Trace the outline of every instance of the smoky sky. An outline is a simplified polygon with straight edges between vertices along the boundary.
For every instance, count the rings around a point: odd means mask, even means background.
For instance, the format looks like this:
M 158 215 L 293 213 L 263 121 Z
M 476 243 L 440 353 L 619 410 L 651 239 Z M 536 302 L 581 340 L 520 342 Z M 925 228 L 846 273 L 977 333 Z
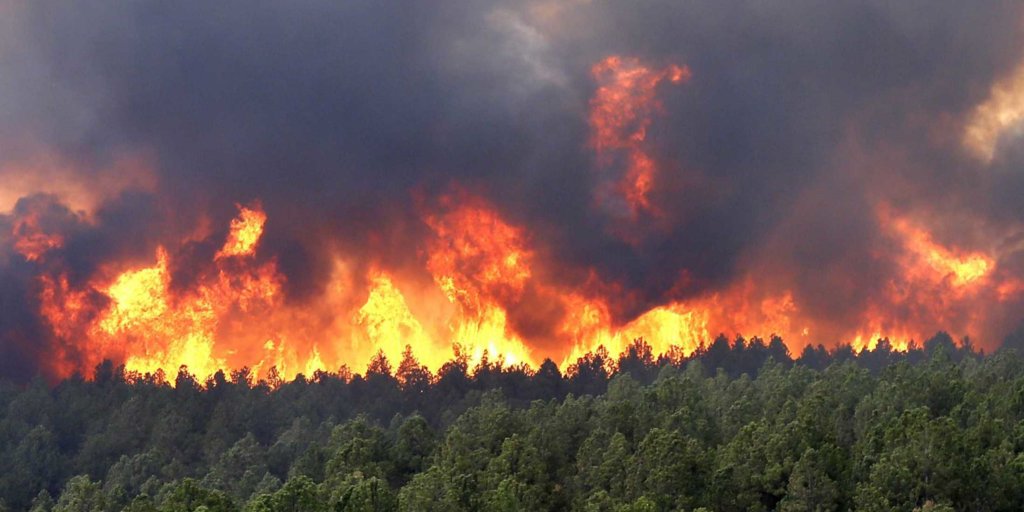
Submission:
M 237 204 L 259 199 L 269 215 L 264 256 L 279 260 L 294 301 L 317 296 L 332 251 L 371 255 L 399 268 L 419 259 L 414 243 L 427 228 L 418 219 L 417 198 L 441 194 L 457 185 L 487 198 L 511 224 L 528 227 L 532 243 L 549 251 L 552 278 L 581 282 L 590 268 L 627 292 L 614 311 L 623 321 L 649 307 L 730 283 L 752 259 L 769 272 L 785 267 L 799 299 L 832 316 L 872 291 L 835 282 L 852 273 L 879 282 L 892 270 L 872 255 L 881 242 L 870 199 L 878 197 L 949 220 L 942 239 L 971 244 L 973 233 L 957 229 L 954 219 L 966 216 L 985 224 L 1018 223 L 1022 218 L 1020 152 L 1004 140 L 1000 162 L 991 166 L 969 159 L 956 139 L 957 128 L 997 81 L 1022 61 L 1024 10 L 1018 2 L 602 1 L 527 2 L 193 1 L 63 2 L 0 2 L 0 163 L 17 163 L 32 147 L 58 153 L 86 176 L 128 151 L 152 155 L 158 184 L 152 191 L 130 190 L 104 201 L 94 222 L 83 223 L 70 212 L 61 213 L 70 230 L 61 258 L 84 280 L 101 260 L 142 258 L 205 211 L 225 227 Z M 649 127 L 648 145 L 660 164 L 657 199 L 671 219 L 661 227 L 636 226 L 640 241 L 624 241 L 612 227 L 618 220 L 593 204 L 600 168 L 589 145 L 588 106 L 596 87 L 589 68 L 607 55 L 633 56 L 652 66 L 688 65 L 694 77 L 686 84 L 657 89 L 663 108 Z M 0 356 L 2 373 L 22 374 L 45 337 L 26 301 L 38 265 L 19 260 L 0 237 Z M 825 281 L 795 269 L 835 269 L 840 273 Z M 199 258 L 216 249 L 198 243 L 182 250 Z M 675 284 L 683 271 L 692 278 L 685 288 Z

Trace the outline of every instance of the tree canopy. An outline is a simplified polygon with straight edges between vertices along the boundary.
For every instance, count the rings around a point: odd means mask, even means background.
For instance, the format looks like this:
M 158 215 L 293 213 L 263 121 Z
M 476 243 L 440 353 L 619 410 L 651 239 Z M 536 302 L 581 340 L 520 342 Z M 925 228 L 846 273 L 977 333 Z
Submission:
M 719 339 L 688 357 L 655 356 L 641 339 L 616 359 L 603 352 L 584 356 L 563 373 L 549 360 L 536 369 L 485 361 L 473 369 L 457 358 L 433 376 L 408 352 L 397 366 L 378 356 L 363 375 L 347 371 L 255 381 L 247 369 L 200 382 L 183 368 L 169 385 L 162 377 L 133 375 L 107 362 L 98 367 L 95 380 L 73 378 L 52 386 L 38 379 L 25 386 L 0 382 L 0 510 L 175 512 L 181 511 L 570 510 L 616 511 L 739 510 L 1017 510 L 1024 501 L 1024 362 L 1013 350 L 986 356 L 941 334 L 902 353 L 883 342 L 867 352 L 809 347 L 794 359 L 779 340 Z

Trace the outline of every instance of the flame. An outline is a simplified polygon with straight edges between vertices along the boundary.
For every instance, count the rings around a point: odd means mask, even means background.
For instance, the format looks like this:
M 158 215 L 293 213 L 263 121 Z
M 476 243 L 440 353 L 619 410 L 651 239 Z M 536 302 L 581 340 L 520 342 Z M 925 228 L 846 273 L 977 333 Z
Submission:
M 398 363 L 408 346 L 421 363 L 434 372 L 457 353 L 473 366 L 487 359 L 531 366 L 548 357 L 567 367 L 589 352 L 621 353 L 640 337 L 657 353 L 688 355 L 718 335 L 782 336 L 795 353 L 809 343 L 849 343 L 856 349 L 872 348 L 884 336 L 898 349 L 943 328 L 962 334 L 990 333 L 984 305 L 1020 299 L 1024 285 L 1001 269 L 999 247 L 965 247 L 945 242 L 928 222 L 883 204 L 876 211 L 884 241 L 877 258 L 893 268 L 872 294 L 841 315 L 821 315 L 814 302 L 772 275 L 772 263 L 739 270 L 733 282 L 695 293 L 688 273 L 668 277 L 673 300 L 643 304 L 619 283 L 606 281 L 595 268 L 565 276 L 548 257 L 553 248 L 537 245 L 526 228 L 507 218 L 490 202 L 458 187 L 419 206 L 420 245 L 408 249 L 414 263 L 387 264 L 385 259 L 347 254 L 344 247 L 336 248 L 334 266 L 321 294 L 307 300 L 286 296 L 286 280 L 275 259 L 259 253 L 268 215 L 261 203 L 239 204 L 226 236 L 204 224 L 180 240 L 162 239 L 148 263 L 109 262 L 87 278 L 73 278 L 52 255 L 67 242 L 60 232 L 47 226 L 38 212 L 19 206 L 10 224 L 14 249 L 43 270 L 37 279 L 40 311 L 56 341 L 50 371 L 57 377 L 89 371 L 104 358 L 111 358 L 140 373 L 172 372 L 182 366 L 203 379 L 218 371 L 249 367 L 255 376 L 309 374 L 365 362 L 377 354 Z M 660 167 L 646 134 L 663 107 L 656 94 L 660 84 L 687 82 L 690 69 L 673 64 L 657 70 L 631 57 L 610 56 L 591 69 L 598 86 L 590 103 L 591 145 L 603 170 L 617 172 L 611 189 L 598 193 L 598 199 L 624 202 L 632 221 L 660 214 L 654 196 Z M 185 256 L 196 241 L 203 247 L 220 247 L 207 261 L 195 262 Z M 87 224 L 89 213 L 71 213 Z
M 461 191 L 440 198 L 435 208 L 424 210 L 423 221 L 430 234 L 422 246 L 423 266 L 432 280 L 428 286 L 379 266 L 368 269 L 364 281 L 348 279 L 353 270 L 340 259 L 327 292 L 315 304 L 289 305 L 284 298 L 284 278 L 273 259 L 261 263 L 256 257 L 267 215 L 257 203 L 238 207 L 239 212 L 209 268 L 184 287 L 173 284 L 174 254 L 160 246 L 151 265 L 112 272 L 112 278 L 76 288 L 64 275 L 40 278 L 40 303 L 54 335 L 62 341 L 51 370 L 60 375 L 88 370 L 105 357 L 123 361 L 128 370 L 141 373 L 172 372 L 182 365 L 201 378 L 220 370 L 249 366 L 255 375 L 311 373 L 365 360 L 378 353 L 399 362 L 407 345 L 427 368 L 436 371 L 457 352 L 474 365 L 487 358 L 535 366 L 542 357 L 552 357 L 566 367 L 588 352 L 623 353 L 634 340 L 643 338 L 656 353 L 687 355 L 710 342 L 717 333 L 782 336 L 796 352 L 820 333 L 848 342 L 856 349 L 871 348 L 881 337 L 889 337 L 896 348 L 905 348 L 910 340 L 923 340 L 936 325 L 951 325 L 968 333 L 980 328 L 981 317 L 965 307 L 985 298 L 1002 299 L 1023 289 L 1017 281 L 996 278 L 996 255 L 939 244 L 924 225 L 880 207 L 878 220 L 897 243 L 899 273 L 865 308 L 856 325 L 832 325 L 825 319 L 811 319 L 790 289 L 771 290 L 770 284 L 753 272 L 724 288 L 652 307 L 624 323 L 617 322 L 609 301 L 618 293 L 615 283 L 602 283 L 593 271 L 585 283 L 564 283 L 550 275 L 524 229 L 506 221 L 484 200 Z M 538 351 L 536 343 L 519 333 L 510 316 L 511 308 L 531 300 L 555 305 L 563 313 L 552 331 L 561 344 Z
M 645 142 L 654 115 L 664 110 L 656 95 L 657 86 L 667 79 L 670 83 L 677 84 L 688 81 L 691 77 L 690 68 L 673 64 L 659 70 L 654 70 L 642 64 L 638 59 L 618 56 L 609 56 L 593 66 L 591 73 L 599 85 L 590 102 L 591 145 L 597 153 L 599 162 L 606 167 L 615 164 L 616 157 L 624 159 L 625 171 L 613 188 L 615 193 L 624 200 L 633 219 L 641 212 L 659 213 L 651 201 L 650 194 L 654 187 L 657 172 L 655 160 Z
M 725 287 L 651 307 L 633 318 L 618 321 L 611 301 L 623 292 L 616 283 L 602 282 L 594 271 L 582 284 L 555 278 L 524 228 L 506 221 L 491 204 L 462 190 L 441 197 L 432 208 L 422 207 L 422 220 L 428 232 L 419 254 L 430 283 L 375 265 L 361 276 L 340 257 L 326 292 L 312 304 L 289 304 L 284 298 L 284 278 L 273 259 L 262 261 L 256 257 L 267 217 L 259 203 L 239 207 L 225 240 L 204 271 L 197 272 L 189 283 L 174 284 L 175 253 L 162 245 L 148 266 L 108 270 L 84 287 L 72 285 L 66 275 L 40 277 L 40 308 L 59 344 L 52 371 L 59 375 L 88 370 L 105 357 L 123 361 L 127 369 L 141 373 L 172 372 L 182 365 L 201 378 L 218 371 L 249 366 L 254 375 L 312 373 L 366 360 L 378 353 L 397 363 L 408 345 L 426 368 L 436 371 L 457 352 L 474 365 L 487 358 L 536 366 L 541 358 L 550 357 L 567 367 L 588 352 L 623 353 L 635 339 L 644 339 L 655 353 L 687 355 L 710 342 L 719 333 L 783 337 L 795 353 L 808 343 L 842 341 L 859 350 L 874 347 L 879 339 L 887 336 L 895 348 L 905 349 L 911 340 L 923 340 L 940 325 L 962 333 L 985 332 L 985 316 L 975 305 L 1014 298 L 1024 289 L 1018 280 L 1001 277 L 997 270 L 998 253 L 941 244 L 924 224 L 885 205 L 878 208 L 879 223 L 894 243 L 894 277 L 873 295 L 853 321 L 813 318 L 791 289 L 773 287 L 762 273 L 751 272 Z M 520 333 L 511 312 L 532 302 L 546 304 L 561 312 L 551 330 L 554 343 L 542 343 Z
M 940 326 L 960 332 L 973 334 L 989 332 L 978 306 L 988 301 L 1001 301 L 1010 291 L 1007 283 L 993 274 L 996 267 L 996 254 L 977 250 L 968 250 L 935 242 L 933 234 L 921 224 L 906 216 L 900 216 L 887 205 L 882 205 L 877 212 L 880 224 L 900 245 L 901 250 L 895 260 L 898 270 L 892 280 L 888 282 L 877 300 L 869 306 L 858 329 L 846 339 L 854 349 L 869 349 L 874 347 L 880 338 L 889 338 L 895 348 L 906 349 L 910 340 L 922 341 Z
M 238 205 L 239 213 L 238 217 L 232 220 L 230 224 L 230 230 L 228 238 L 221 250 L 215 255 L 215 259 L 219 259 L 234 256 L 248 256 L 253 254 L 262 235 L 267 217 L 258 203 L 250 207 Z
M 914 226 L 906 219 L 895 219 L 891 221 L 890 227 L 902 236 L 910 257 L 915 261 L 908 264 L 908 273 L 917 276 L 924 272 L 930 273 L 933 280 L 949 280 L 954 289 L 963 289 L 984 279 L 990 272 L 994 266 L 993 258 L 979 252 L 971 252 L 955 251 L 934 242 L 930 234 L 922 228 Z
M 366 302 L 359 308 L 355 320 L 356 324 L 363 328 L 371 344 L 391 357 L 401 353 L 406 345 L 417 347 L 419 354 L 426 357 L 422 362 L 432 368 L 439 368 L 444 362 L 446 354 L 443 349 L 432 339 L 418 319 L 412 314 L 403 295 L 395 285 L 391 276 L 381 271 L 371 271 L 371 287 Z
M 654 308 L 626 325 L 618 328 L 614 326 L 607 306 L 598 299 L 586 299 L 576 296 L 569 296 L 565 302 L 569 312 L 562 327 L 562 332 L 574 342 L 572 350 L 563 361 L 563 366 L 568 366 L 587 353 L 596 351 L 601 346 L 613 354 L 622 353 L 634 339 L 644 339 L 656 353 L 666 353 L 680 351 L 685 354 L 691 353 L 710 337 L 708 325 L 708 310 L 701 308 L 695 308 L 679 303 Z
M 217 371 L 248 366 L 258 375 L 267 375 L 273 368 L 282 375 L 328 370 L 381 353 L 390 360 L 399 361 L 407 345 L 416 348 L 416 356 L 429 368 L 436 371 L 458 351 L 473 365 L 490 356 L 509 364 L 536 363 L 522 338 L 511 329 L 502 301 L 515 300 L 531 276 L 531 252 L 526 246 L 522 231 L 504 222 L 481 201 L 477 206 L 459 205 L 424 219 L 434 235 L 427 245 L 426 263 L 439 293 L 416 295 L 415 287 L 407 287 L 425 309 L 449 313 L 427 317 L 428 325 L 410 309 L 402 286 L 387 270 L 371 269 L 365 299 L 347 318 L 340 314 L 360 293 L 343 278 L 347 270 L 341 264 L 324 302 L 308 307 L 291 307 L 284 302 L 283 287 L 285 281 L 274 261 L 259 264 L 254 259 L 267 217 L 258 203 L 241 207 L 221 248 L 214 256 L 211 270 L 200 274 L 191 286 L 176 291 L 172 279 L 173 255 L 164 247 L 158 247 L 153 265 L 121 271 L 107 282 L 94 282 L 81 290 L 69 285 L 65 277 L 55 280 L 43 276 L 40 297 L 43 313 L 56 337 L 63 340 L 86 339 L 79 347 L 88 358 L 72 353 L 61 354 L 51 370 L 62 376 L 76 370 L 86 372 L 106 356 L 124 361 L 127 370 L 142 374 L 173 371 L 182 366 L 203 379 Z M 430 303 L 443 300 L 448 306 Z M 104 300 L 85 300 L 95 296 Z
M 48 251 L 62 247 L 65 239 L 58 233 L 47 232 L 40 224 L 39 216 L 35 211 L 27 215 L 16 220 L 13 226 L 12 233 L 14 240 L 14 249 L 29 261 L 38 261 Z
M 216 275 L 205 277 L 195 288 L 176 296 L 171 289 L 170 257 L 165 247 L 158 247 L 154 265 L 121 272 L 107 285 L 95 284 L 88 290 L 70 290 L 65 276 L 56 282 L 44 277 L 41 298 L 43 313 L 59 338 L 68 339 L 75 335 L 84 335 L 90 347 L 89 354 L 101 354 L 90 358 L 87 363 L 97 362 L 104 357 L 123 358 L 127 370 L 153 374 L 158 370 L 172 371 L 183 365 L 196 375 L 207 376 L 220 369 L 229 369 L 228 359 L 216 349 L 217 331 L 233 313 L 254 313 L 261 309 L 278 306 L 282 280 L 273 265 L 256 266 L 232 265 L 223 255 L 248 257 L 260 235 L 263 213 L 256 208 L 241 207 L 240 217 L 232 223 L 233 231 L 224 249 L 218 254 Z M 87 308 L 82 297 L 94 293 L 102 295 L 108 304 L 104 309 L 88 315 L 81 312 Z M 87 372 L 92 366 L 86 366 L 80 369 Z M 254 219 L 258 226 L 252 229 Z
M 184 365 L 197 375 L 207 376 L 220 369 L 229 368 L 226 360 L 214 351 L 218 324 L 232 307 L 244 312 L 253 310 L 256 302 L 273 306 L 281 285 L 273 271 L 249 273 L 220 268 L 216 280 L 201 285 L 183 297 L 173 298 L 170 289 L 171 282 L 166 249 L 160 248 L 157 253 L 157 263 L 153 266 L 123 273 L 106 289 L 105 295 L 111 299 L 111 305 L 100 318 L 93 332 L 94 336 L 111 340 L 124 339 L 131 343 L 126 361 L 126 369 L 143 373 L 155 373 L 157 369 L 172 370 Z
M 428 247 L 427 269 L 450 302 L 458 307 L 458 312 L 447 330 L 452 338 L 472 360 L 481 360 L 485 351 L 492 356 L 501 354 L 509 364 L 533 361 L 523 340 L 511 330 L 503 303 L 518 300 L 532 274 L 531 265 L 533 254 L 526 246 L 525 236 L 521 230 L 506 223 L 481 201 L 466 198 L 444 197 L 441 206 L 447 210 L 439 215 L 429 215 L 424 219 L 435 235 Z

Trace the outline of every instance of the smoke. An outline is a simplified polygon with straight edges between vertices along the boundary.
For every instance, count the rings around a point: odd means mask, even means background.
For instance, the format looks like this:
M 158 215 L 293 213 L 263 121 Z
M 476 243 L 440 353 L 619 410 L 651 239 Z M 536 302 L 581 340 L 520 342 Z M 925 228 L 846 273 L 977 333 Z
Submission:
M 886 336 L 899 319 L 923 328 L 981 337 L 982 346 L 992 347 L 1023 318 L 1010 313 L 1021 302 L 1011 283 L 1023 278 L 1020 126 L 996 129 L 991 159 L 979 158 L 963 141 L 963 133 L 993 89 L 1023 62 L 1024 10 L 1014 2 L 759 2 L 447 1 L 430 3 L 299 1 L 65 3 L 40 0 L 0 3 L 0 179 L 11 184 L 0 199 L 0 260 L 0 375 L 24 380 L 47 354 L 67 345 L 39 315 L 38 276 L 65 273 L 72 288 L 150 263 L 158 245 L 171 250 L 171 289 L 182 290 L 202 281 L 239 205 L 259 200 L 268 217 L 257 259 L 277 264 L 287 305 L 319 304 L 337 279 L 339 257 L 356 282 L 381 268 L 422 289 L 434 280 L 425 263 L 434 233 L 425 219 L 443 196 L 472 195 L 518 230 L 532 254 L 532 278 L 517 294 L 500 296 L 512 330 L 543 357 L 564 357 L 570 349 L 558 336 L 569 306 L 556 299 L 566 289 L 606 301 L 613 324 L 625 325 L 653 308 L 742 292 L 747 305 L 786 295 L 815 328 L 805 342 L 835 344 L 863 329 Z M 607 163 L 594 151 L 590 110 L 598 86 L 591 67 L 611 55 L 626 56 L 655 71 L 684 65 L 693 75 L 676 86 L 665 81 L 652 89 L 659 107 L 647 112 L 642 154 L 655 165 L 647 210 L 628 211 L 600 199 L 609 177 L 625 173 L 624 152 Z M 953 254 L 983 253 L 995 262 L 985 290 L 950 298 L 950 279 L 921 277 L 907 268 L 932 261 L 908 248 L 889 219 L 908 219 Z M 45 256 L 31 261 L 17 246 L 16 226 L 32 214 L 43 232 L 62 239 Z M 982 303 L 994 311 L 984 319 L 970 309 Z M 871 322 L 886 307 L 896 312 L 879 325 Z

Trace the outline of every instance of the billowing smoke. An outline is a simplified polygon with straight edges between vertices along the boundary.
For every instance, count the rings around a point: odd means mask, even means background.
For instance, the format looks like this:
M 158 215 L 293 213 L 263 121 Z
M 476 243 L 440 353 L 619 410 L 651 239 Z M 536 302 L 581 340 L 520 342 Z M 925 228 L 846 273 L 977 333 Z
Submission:
M 992 350 L 1024 320 L 1024 138 L 1024 7 L 1012 2 L 648 2 L 576 1 L 391 3 L 302 0 L 290 2 L 77 2 L 0 0 L 0 376 L 23 380 L 35 374 L 62 377 L 110 357 L 140 371 L 250 366 L 289 374 L 362 365 L 379 350 L 395 360 L 407 345 L 432 368 L 452 355 L 452 343 L 469 358 L 502 355 L 509 362 L 567 361 L 602 344 L 613 352 L 640 335 L 660 349 L 691 350 L 717 333 L 783 337 L 794 351 L 809 343 L 864 347 L 885 336 L 898 346 L 944 329 Z

